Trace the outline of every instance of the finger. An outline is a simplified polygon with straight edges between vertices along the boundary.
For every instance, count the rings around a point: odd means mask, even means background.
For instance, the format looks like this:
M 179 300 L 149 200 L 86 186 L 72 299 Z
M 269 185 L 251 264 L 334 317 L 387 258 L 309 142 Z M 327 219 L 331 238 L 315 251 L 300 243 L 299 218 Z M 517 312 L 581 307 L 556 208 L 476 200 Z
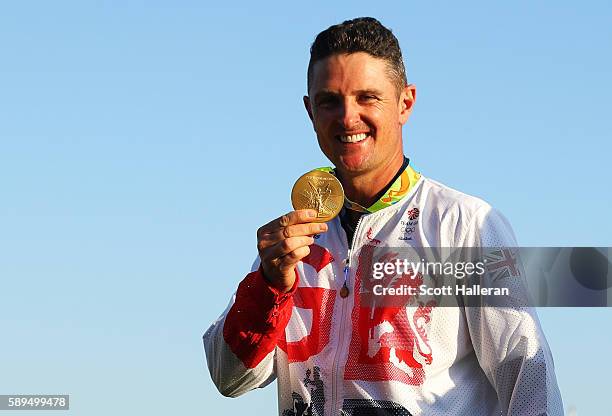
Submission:
M 271 221 L 259 229 L 257 234 L 258 238 L 263 235 L 280 230 L 280 229 L 294 224 L 307 223 L 312 222 L 317 216 L 317 211 L 309 209 L 300 210 L 292 211 L 282 216 Z
M 329 229 L 326 223 L 307 223 L 305 224 L 299 224 L 288 226 L 269 234 L 265 234 L 260 237 L 257 243 L 257 247 L 260 252 L 265 249 L 285 239 L 300 236 L 311 236 L 325 232 Z
M 298 248 L 283 256 L 279 259 L 278 266 L 279 270 L 284 272 L 293 268 L 297 263 L 310 254 L 310 249 L 308 246 L 304 246 Z
M 270 261 L 272 259 L 281 257 L 301 247 L 309 246 L 314 243 L 314 238 L 309 236 L 299 236 L 282 240 L 271 246 L 263 249 L 260 253 L 260 257 L 264 260 Z
M 328 227 L 325 223 L 307 223 L 305 224 L 298 224 L 285 227 L 275 232 L 268 234 L 269 238 L 280 240 L 293 237 L 302 236 L 311 236 L 317 234 L 322 233 L 327 231 Z

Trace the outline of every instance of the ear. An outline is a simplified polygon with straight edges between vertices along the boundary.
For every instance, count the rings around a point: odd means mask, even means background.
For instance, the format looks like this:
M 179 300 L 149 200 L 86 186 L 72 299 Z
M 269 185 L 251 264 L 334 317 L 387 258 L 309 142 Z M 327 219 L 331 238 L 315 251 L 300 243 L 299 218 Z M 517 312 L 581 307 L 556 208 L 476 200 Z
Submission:
M 312 106 L 311 108 L 310 100 L 308 96 L 303 96 L 303 100 L 305 108 L 311 121 L 313 121 Z
M 416 100 L 416 87 L 411 84 L 407 84 L 404 88 L 400 95 L 399 102 L 399 110 L 400 108 L 399 117 L 399 121 L 402 126 L 407 122 L 412 111 L 413 106 Z

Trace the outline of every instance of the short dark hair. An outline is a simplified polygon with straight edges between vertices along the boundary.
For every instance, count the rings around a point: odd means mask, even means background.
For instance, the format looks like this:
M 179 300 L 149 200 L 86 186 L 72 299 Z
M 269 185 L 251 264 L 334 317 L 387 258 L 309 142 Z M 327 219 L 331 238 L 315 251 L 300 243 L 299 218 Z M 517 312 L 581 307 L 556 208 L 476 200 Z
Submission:
M 336 54 L 350 54 L 358 52 L 365 52 L 377 58 L 381 58 L 387 62 L 390 77 L 396 86 L 398 95 L 407 84 L 407 80 L 401 50 L 397 39 L 390 30 L 381 24 L 377 19 L 370 17 L 360 17 L 331 26 L 317 35 L 310 49 L 310 58 L 307 75 L 307 87 L 309 93 L 311 85 L 314 63 Z

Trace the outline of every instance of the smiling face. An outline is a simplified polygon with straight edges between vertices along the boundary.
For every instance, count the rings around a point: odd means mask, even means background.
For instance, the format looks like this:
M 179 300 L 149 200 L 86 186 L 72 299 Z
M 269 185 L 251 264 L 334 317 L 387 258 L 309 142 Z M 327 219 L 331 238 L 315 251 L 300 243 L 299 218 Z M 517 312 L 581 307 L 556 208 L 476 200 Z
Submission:
M 332 55 L 315 63 L 313 67 L 311 85 L 308 97 L 304 97 L 304 102 L 316 133 L 321 150 L 335 166 L 341 178 L 346 180 L 363 175 L 380 178 L 393 177 L 403 162 L 402 127 L 408 119 L 414 102 L 415 86 L 406 86 L 400 93 L 390 76 L 387 62 L 363 52 Z

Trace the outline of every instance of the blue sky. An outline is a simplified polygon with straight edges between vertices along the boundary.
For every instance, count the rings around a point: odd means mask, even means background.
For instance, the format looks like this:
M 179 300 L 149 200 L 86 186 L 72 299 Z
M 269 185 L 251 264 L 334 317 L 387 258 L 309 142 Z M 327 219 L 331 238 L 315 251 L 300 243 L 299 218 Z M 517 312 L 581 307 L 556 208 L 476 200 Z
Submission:
M 401 41 L 409 80 L 417 86 L 417 102 L 404 134 L 406 153 L 421 173 L 490 202 L 510 219 L 522 246 L 612 246 L 612 198 L 608 160 L 611 152 L 610 99 L 612 92 L 612 6 L 607 2 L 437 2 L 333 2 L 286 3 L 227 2 L 210 5 L 199 2 L 33 2 L 4 3 L 0 17 L 0 180 L 3 197 L 0 206 L 0 326 L 5 334 L 0 349 L 0 393 L 70 393 L 72 415 L 143 414 L 273 414 L 277 410 L 275 385 L 231 401 L 217 394 L 205 368 L 200 336 L 222 310 L 255 256 L 255 229 L 290 209 L 289 193 L 295 178 L 311 168 L 328 164 L 320 152 L 302 104 L 309 45 L 320 30 L 347 18 L 368 15 L 381 19 Z M 554 355 L 566 407 L 575 406 L 579 415 L 602 414 L 610 387 L 611 309 L 559 309 L 538 311 Z

